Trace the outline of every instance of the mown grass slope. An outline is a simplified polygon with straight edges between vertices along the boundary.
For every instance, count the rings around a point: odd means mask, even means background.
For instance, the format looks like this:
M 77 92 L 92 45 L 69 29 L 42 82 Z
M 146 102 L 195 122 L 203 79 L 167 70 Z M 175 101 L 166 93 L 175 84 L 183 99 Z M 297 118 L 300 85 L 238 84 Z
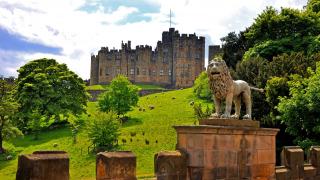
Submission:
M 139 178 L 153 176 L 154 168 L 153 162 L 154 154 L 162 150 L 174 150 L 176 142 L 176 132 L 172 127 L 173 125 L 194 124 L 196 119 L 193 113 L 193 109 L 189 102 L 193 101 L 205 104 L 208 103 L 199 100 L 193 96 L 192 89 L 184 89 L 173 91 L 154 94 L 142 97 L 139 100 L 138 106 L 128 113 L 130 117 L 129 121 L 123 124 L 119 141 L 121 150 L 132 150 L 137 156 L 137 174 Z M 70 157 L 70 169 L 71 179 L 95 179 L 95 154 L 87 152 L 90 144 L 83 129 L 80 133 L 77 144 L 73 144 L 72 140 L 71 131 L 67 126 L 60 128 L 40 133 L 40 140 L 34 141 L 32 136 L 27 135 L 23 138 L 17 138 L 7 142 L 13 144 L 16 148 L 17 154 L 22 154 L 31 153 L 36 150 L 62 150 L 67 151 Z M 4 161 L 4 156 L 0 156 L 0 180 L 15 179 L 15 175 L 17 167 L 17 155 L 10 161 Z M 97 110 L 97 103 L 88 103 L 88 112 L 91 113 Z M 59 146 L 53 147 L 55 143 Z M 150 109 L 151 105 L 155 109 Z

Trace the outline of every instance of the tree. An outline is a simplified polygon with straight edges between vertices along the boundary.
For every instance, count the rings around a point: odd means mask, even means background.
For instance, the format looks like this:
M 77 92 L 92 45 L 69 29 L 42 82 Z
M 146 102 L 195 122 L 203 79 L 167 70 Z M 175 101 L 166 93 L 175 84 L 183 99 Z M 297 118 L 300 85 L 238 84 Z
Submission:
M 223 58 L 228 66 L 229 67 L 235 70 L 237 62 L 241 61 L 244 54 L 248 49 L 248 43 L 244 34 L 247 31 L 242 31 L 238 34 L 237 34 L 234 32 L 227 33 L 229 34 L 221 39 L 222 43 Z
M 272 7 L 268 7 L 258 16 L 245 34 L 245 37 L 252 46 L 244 55 L 244 59 L 247 59 L 251 57 L 257 57 L 259 56 L 271 60 L 275 56 L 285 53 L 289 54 L 291 52 L 303 52 L 309 55 L 320 51 L 320 13 L 316 13 L 320 3 L 312 0 L 307 3 L 307 9 L 301 10 L 289 8 L 283 8 L 279 11 Z
M 88 120 L 87 128 L 88 136 L 92 143 L 98 151 L 105 151 L 105 150 L 109 151 L 113 150 L 117 147 L 116 143 L 120 134 L 119 131 L 120 125 L 118 119 L 115 114 L 111 111 L 107 113 L 102 112 L 98 112 L 96 113 L 91 116 L 89 122 Z
M 110 86 L 108 86 L 106 92 L 102 94 L 99 98 L 99 107 L 101 111 L 106 112 L 114 111 L 119 117 L 119 115 L 123 115 L 127 112 L 131 110 L 132 107 L 137 105 L 139 97 L 138 94 L 138 87 L 134 85 L 132 85 L 130 81 L 126 77 L 122 75 L 118 75 L 117 77 L 112 80 Z
M 4 153 L 6 151 L 3 147 L 3 140 L 5 140 L 22 134 L 20 130 L 14 126 L 14 116 L 17 111 L 18 107 L 18 103 L 13 99 L 12 91 L 13 92 L 14 85 L 9 83 L 1 78 L 0 81 L 0 154 Z
M 76 115 L 86 112 L 86 108 L 88 97 L 88 95 L 85 90 L 85 86 L 83 80 L 73 72 L 69 70 L 65 64 L 59 64 L 53 59 L 48 59 L 44 58 L 44 59 L 33 60 L 21 67 L 18 71 L 19 75 L 17 81 L 18 85 L 16 93 L 16 97 L 21 106 L 19 109 L 19 116 L 24 126 L 28 125 L 35 133 L 35 138 L 37 138 L 38 132 L 44 124 L 48 124 L 49 120 L 55 121 L 59 121 L 60 117 L 63 116 L 67 117 L 69 113 Z
M 193 90 L 193 91 L 198 98 L 209 100 L 212 100 L 212 93 L 210 89 L 209 88 L 209 82 L 207 74 L 207 72 L 205 71 L 198 76 L 194 83 Z
M 286 131 L 295 137 L 295 142 L 301 146 L 307 148 L 311 145 L 319 145 L 320 143 L 319 136 L 320 138 L 320 116 L 319 118 L 320 110 L 320 63 L 317 63 L 317 67 L 315 72 L 309 68 L 310 77 L 306 78 L 296 75 L 292 76 L 292 80 L 288 82 L 290 93 L 290 97 L 284 97 L 280 98 L 280 102 L 277 107 L 278 111 L 280 112 L 281 116 L 282 123 L 286 124 L 287 128 Z

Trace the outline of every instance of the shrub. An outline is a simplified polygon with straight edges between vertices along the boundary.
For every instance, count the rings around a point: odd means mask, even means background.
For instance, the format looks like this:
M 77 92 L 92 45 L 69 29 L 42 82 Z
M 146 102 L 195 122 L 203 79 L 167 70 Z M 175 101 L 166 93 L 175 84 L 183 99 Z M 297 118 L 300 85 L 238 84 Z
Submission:
M 205 70 L 204 72 L 202 72 L 194 82 L 193 91 L 197 97 L 202 99 L 211 100 L 212 98 L 212 94 L 209 88 L 209 83 L 207 73 Z
M 87 124 L 87 128 L 88 136 L 92 143 L 98 151 L 109 150 L 107 151 L 113 150 L 117 148 L 117 141 L 120 133 L 119 132 L 120 125 L 116 114 L 112 112 L 107 113 L 101 112 L 97 112 L 91 116 Z

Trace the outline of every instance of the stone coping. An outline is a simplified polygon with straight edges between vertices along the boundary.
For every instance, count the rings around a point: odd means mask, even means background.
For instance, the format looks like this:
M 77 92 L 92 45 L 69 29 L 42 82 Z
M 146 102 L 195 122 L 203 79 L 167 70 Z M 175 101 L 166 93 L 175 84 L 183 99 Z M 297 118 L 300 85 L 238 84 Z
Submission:
M 244 127 L 224 126 L 201 125 L 196 126 L 194 125 L 180 125 L 178 126 L 173 126 L 177 132 L 179 134 L 183 133 L 190 134 L 220 134 L 218 135 L 227 134 L 239 134 L 268 135 L 275 135 L 278 133 L 279 129 L 269 128 L 262 128 Z
M 36 151 L 31 154 L 27 154 L 23 155 L 20 156 L 23 156 L 28 159 L 33 160 L 42 160 L 59 159 L 69 159 L 69 157 L 67 153 L 63 151 Z
M 244 127 L 251 127 L 258 128 L 260 127 L 260 123 L 261 122 L 252 120 L 248 120 L 242 119 L 244 120 L 235 119 L 213 118 L 209 118 L 207 119 L 203 119 L 199 120 L 199 124 L 201 125 L 205 125 L 222 126 L 227 126 Z
M 117 158 L 132 157 L 136 157 L 133 152 L 129 151 L 118 151 L 114 152 L 101 152 L 96 155 L 103 155 L 104 157 L 111 158 Z

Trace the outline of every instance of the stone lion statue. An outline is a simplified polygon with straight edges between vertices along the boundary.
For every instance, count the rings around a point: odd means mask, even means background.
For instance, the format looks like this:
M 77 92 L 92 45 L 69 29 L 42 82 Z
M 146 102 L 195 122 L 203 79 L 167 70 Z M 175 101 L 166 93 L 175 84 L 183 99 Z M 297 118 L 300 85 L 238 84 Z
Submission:
M 210 116 L 217 118 L 231 118 L 238 119 L 240 118 L 241 100 L 242 99 L 246 107 L 246 113 L 243 117 L 243 119 L 251 119 L 251 111 L 252 107 L 251 96 L 251 89 L 263 92 L 264 90 L 249 86 L 248 83 L 242 80 L 233 80 L 231 76 L 225 61 L 218 59 L 214 59 L 210 61 L 207 70 L 209 81 L 209 86 L 213 94 L 214 98 L 215 109 L 215 113 Z M 225 100 L 225 111 L 223 115 L 221 112 L 221 105 L 223 100 Z M 233 101 L 235 105 L 235 114 L 230 117 L 232 106 Z

